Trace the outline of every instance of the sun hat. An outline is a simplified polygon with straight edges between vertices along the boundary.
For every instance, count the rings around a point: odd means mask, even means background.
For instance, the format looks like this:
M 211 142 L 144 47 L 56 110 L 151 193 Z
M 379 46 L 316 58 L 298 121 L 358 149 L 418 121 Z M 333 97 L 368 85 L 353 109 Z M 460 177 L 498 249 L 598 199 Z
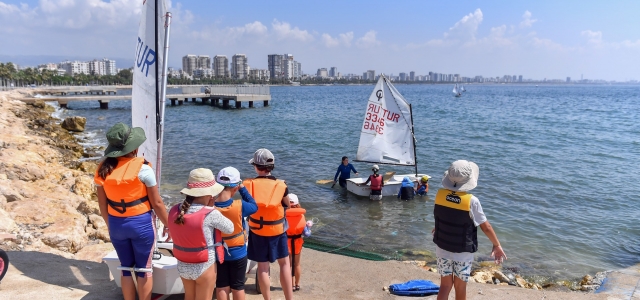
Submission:
M 299 200 L 297 196 L 298 195 L 293 194 L 289 193 L 291 194 L 288 194 L 290 203 L 292 205 L 299 205 Z
M 265 166 L 268 165 L 274 165 L 275 163 L 275 157 L 268 149 L 262 148 L 260 149 L 259 149 L 255 152 L 253 158 L 248 162 L 252 164 Z
M 379 170 L 379 169 L 378 165 L 373 165 L 372 170 L 380 171 Z
M 106 135 L 109 144 L 105 151 L 105 157 L 118 157 L 123 156 L 133 151 L 142 145 L 146 139 L 144 130 L 140 127 L 136 127 L 132 128 L 123 123 L 117 123 L 109 129 Z
M 464 160 L 458 160 L 453 162 L 445 172 L 442 181 L 443 188 L 455 191 L 460 191 L 464 192 L 472 190 L 476 187 L 479 174 L 479 169 L 476 163 Z
M 204 168 L 193 169 L 189 174 L 189 177 L 187 183 L 187 187 L 181 190 L 180 193 L 191 196 L 196 197 L 206 196 L 208 195 L 215 196 L 219 194 L 224 188 L 221 184 L 217 183 L 211 170 Z
M 423 182 L 427 182 L 430 178 L 429 176 L 425 175 L 421 177 L 421 181 Z
M 240 173 L 236 168 L 232 167 L 226 167 L 219 171 L 217 175 L 217 179 L 216 181 L 220 184 L 226 187 L 234 187 L 239 185 L 241 181 L 240 174 Z

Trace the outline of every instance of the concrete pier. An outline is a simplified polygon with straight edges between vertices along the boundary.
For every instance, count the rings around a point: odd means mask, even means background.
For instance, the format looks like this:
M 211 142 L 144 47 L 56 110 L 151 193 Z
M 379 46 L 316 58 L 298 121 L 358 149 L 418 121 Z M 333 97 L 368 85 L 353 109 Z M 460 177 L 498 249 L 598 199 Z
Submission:
M 100 109 L 108 109 L 109 100 L 99 100 L 100 105 Z

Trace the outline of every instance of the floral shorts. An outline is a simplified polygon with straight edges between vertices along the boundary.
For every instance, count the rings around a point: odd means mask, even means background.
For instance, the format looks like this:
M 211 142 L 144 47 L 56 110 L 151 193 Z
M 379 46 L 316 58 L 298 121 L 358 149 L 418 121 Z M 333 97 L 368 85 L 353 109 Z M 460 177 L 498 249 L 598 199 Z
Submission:
M 443 258 L 437 258 L 437 267 L 438 273 L 442 276 L 448 276 L 453 274 L 465 282 L 469 282 L 470 271 L 471 273 L 472 262 L 461 262 Z

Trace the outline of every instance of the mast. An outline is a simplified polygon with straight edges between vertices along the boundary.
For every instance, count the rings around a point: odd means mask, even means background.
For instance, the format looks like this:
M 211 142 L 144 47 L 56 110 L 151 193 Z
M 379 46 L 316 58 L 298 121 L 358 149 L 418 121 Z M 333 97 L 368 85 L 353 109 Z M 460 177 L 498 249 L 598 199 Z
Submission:
M 415 168 L 415 175 L 417 178 L 418 174 L 418 166 L 416 148 L 416 140 L 414 130 L 413 118 L 412 111 L 412 106 L 413 105 L 409 104 L 409 108 L 411 117 L 411 129 L 413 141 L 414 158 Z
M 170 21 L 172 16 L 170 12 L 165 13 L 165 33 L 163 58 L 162 77 L 158 106 L 158 110 L 159 114 L 157 120 L 158 131 L 157 152 L 156 174 L 158 187 L 160 187 L 162 158 L 163 139 L 164 127 L 164 118 L 166 101 L 167 74 L 169 45 L 170 27 L 171 22 Z

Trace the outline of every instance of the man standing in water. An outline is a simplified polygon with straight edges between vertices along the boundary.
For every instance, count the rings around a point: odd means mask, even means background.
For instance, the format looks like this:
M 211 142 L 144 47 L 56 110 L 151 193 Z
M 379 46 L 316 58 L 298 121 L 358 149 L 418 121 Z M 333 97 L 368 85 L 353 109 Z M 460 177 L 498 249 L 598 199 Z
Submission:
M 272 153 L 267 149 L 258 149 L 249 163 L 253 165 L 258 176 L 253 179 L 246 179 L 243 184 L 256 201 L 258 208 L 257 212 L 249 216 L 248 221 L 250 231 L 248 241 L 248 259 L 258 262 L 258 280 L 264 300 L 270 300 L 270 290 L 269 264 L 277 260 L 280 268 L 280 281 L 286 300 L 293 299 L 293 289 L 288 247 L 287 242 L 285 209 L 290 204 L 288 188 L 284 182 L 271 175 L 275 165 L 275 159 Z
M 475 163 L 464 160 L 459 160 L 452 163 L 444 175 L 442 182 L 443 189 L 439 190 L 436 195 L 434 208 L 435 226 L 433 233 L 433 240 L 436 245 L 437 269 L 441 277 L 441 284 L 437 300 L 447 300 L 452 288 L 455 288 L 455 300 L 466 300 L 466 288 L 474 258 L 474 252 L 478 250 L 477 229 L 478 225 L 493 244 L 491 255 L 495 259 L 495 263 L 499 264 L 507 258 L 493 229 L 483 212 L 479 199 L 468 192 L 476 187 L 479 174 L 479 168 Z
M 334 185 L 338 179 L 338 175 L 339 177 L 339 183 L 342 188 L 346 187 L 346 180 L 350 178 L 350 174 L 352 170 L 356 175 L 360 175 L 359 174 L 354 167 L 350 164 L 347 156 L 343 156 L 341 165 L 338 168 L 336 173 L 334 177 Z

